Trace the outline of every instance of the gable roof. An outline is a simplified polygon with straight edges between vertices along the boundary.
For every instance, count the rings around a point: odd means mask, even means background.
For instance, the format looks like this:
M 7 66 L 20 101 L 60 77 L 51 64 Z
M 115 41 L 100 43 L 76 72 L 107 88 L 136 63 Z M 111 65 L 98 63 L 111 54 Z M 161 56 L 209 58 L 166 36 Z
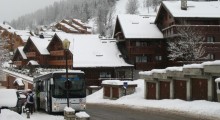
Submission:
M 44 38 L 34 37 L 30 37 L 30 39 L 36 47 L 41 55 L 49 55 L 50 54 L 48 50 L 47 51 L 47 47 L 50 42 L 51 38 Z
M 2 28 L 6 30 L 11 29 L 16 30 L 8 24 L 6 23 L 0 23 L 0 28 Z
M 187 10 L 182 10 L 181 7 L 181 1 L 163 1 L 162 3 L 162 7 L 163 6 L 171 13 L 173 17 L 180 17 L 197 18 L 220 18 L 220 2 L 218 1 L 187 1 Z
M 19 46 L 17 49 L 21 55 L 23 59 L 27 59 L 26 55 L 23 50 L 24 46 Z
M 124 67 L 122 66 L 130 67 L 134 65 L 127 64 L 124 60 L 124 59 L 119 57 L 121 54 L 118 49 L 115 40 L 102 40 L 97 36 L 99 35 L 80 34 L 73 34 L 61 33 L 57 33 L 57 37 L 62 41 L 66 39 L 68 39 L 70 42 L 70 47 L 69 49 L 73 55 L 73 67 L 98 67 Z
M 14 61 L 16 54 L 20 54 L 22 58 L 22 59 L 26 60 L 27 58 L 27 57 L 23 50 L 24 46 L 19 46 L 16 50 L 14 55 L 13 56 L 12 60 L 13 59 Z
M 129 39 L 130 38 L 137 39 L 135 38 L 148 39 L 161 39 L 163 38 L 163 34 L 162 33 L 154 23 L 153 24 L 154 18 L 150 17 L 143 16 L 137 15 L 130 15 L 126 14 L 124 15 L 118 15 L 117 19 L 119 22 L 123 33 L 125 37 L 125 38 Z

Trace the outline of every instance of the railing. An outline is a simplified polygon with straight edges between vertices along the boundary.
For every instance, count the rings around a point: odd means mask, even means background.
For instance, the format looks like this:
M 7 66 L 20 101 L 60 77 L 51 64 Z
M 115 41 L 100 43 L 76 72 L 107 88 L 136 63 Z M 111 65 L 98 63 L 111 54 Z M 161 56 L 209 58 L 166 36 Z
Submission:
M 150 54 L 159 53 L 157 52 L 161 53 L 165 51 L 162 49 L 164 49 L 166 48 L 160 45 L 154 45 L 156 46 L 152 46 L 138 47 L 133 47 L 128 50 L 130 50 L 130 54 Z
M 204 44 L 206 52 L 212 53 L 215 52 L 219 52 L 220 50 L 220 42 L 208 42 L 204 43 Z
M 195 30 L 200 30 L 201 32 L 201 30 L 205 32 L 203 33 L 211 33 L 209 32 L 213 33 L 217 33 L 217 35 L 220 30 L 220 25 L 172 25 L 163 29 L 162 30 L 163 34 L 165 38 L 168 37 L 173 37 L 178 36 L 177 31 L 178 28 L 185 28 L 189 27 Z
M 159 61 L 157 62 L 151 62 L 141 63 L 137 63 L 135 64 L 135 68 L 138 70 L 149 70 L 156 69 L 165 68 L 166 64 L 166 62 Z
M 28 58 L 31 57 L 36 57 L 36 52 L 27 52 L 26 55 Z
M 53 56 L 64 56 L 64 50 L 60 50 L 56 51 L 50 51 L 50 55 Z
M 14 61 L 14 65 L 18 66 L 22 66 L 22 61 Z
M 51 60 L 47 63 L 49 63 L 49 65 L 56 65 L 54 66 L 59 65 L 66 65 L 66 60 Z M 67 60 L 67 64 L 70 65 L 74 64 L 73 63 L 73 61 L 71 60 Z

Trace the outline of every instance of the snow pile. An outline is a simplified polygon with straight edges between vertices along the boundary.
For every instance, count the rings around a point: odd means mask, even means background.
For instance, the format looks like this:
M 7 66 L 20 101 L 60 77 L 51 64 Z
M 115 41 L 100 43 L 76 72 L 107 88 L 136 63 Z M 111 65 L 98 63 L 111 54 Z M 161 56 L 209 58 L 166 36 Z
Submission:
M 203 100 L 191 101 L 187 101 L 176 99 L 153 100 L 148 100 L 144 98 L 144 90 L 145 92 L 144 84 L 144 80 L 141 79 L 133 81 L 139 86 L 135 88 L 137 89 L 136 90 L 134 94 L 133 94 L 122 97 L 116 100 L 103 99 L 103 89 L 100 90 L 88 96 L 87 97 L 87 103 L 105 104 L 109 104 L 122 105 L 129 106 L 133 108 L 138 108 L 145 109 L 143 108 L 149 109 L 154 108 L 163 110 L 164 109 L 169 110 L 167 111 L 172 111 L 180 113 L 185 113 L 199 115 L 204 115 L 204 113 L 208 116 L 215 117 L 220 119 L 220 113 L 219 115 L 220 109 L 220 104 L 216 102 L 211 102 Z
M 24 120 L 26 119 L 17 113 L 13 111 L 6 109 L 2 109 L 0 115 L 0 120 Z
M 14 89 L 0 89 L 0 107 L 15 107 L 17 103 L 18 98 L 17 97 L 16 90 Z

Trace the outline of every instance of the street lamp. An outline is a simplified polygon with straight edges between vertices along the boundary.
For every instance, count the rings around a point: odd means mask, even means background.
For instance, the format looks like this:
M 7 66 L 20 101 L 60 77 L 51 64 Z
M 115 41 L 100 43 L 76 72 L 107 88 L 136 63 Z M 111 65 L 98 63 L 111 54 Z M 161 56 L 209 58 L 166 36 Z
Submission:
M 67 105 L 69 108 L 69 89 L 70 89 L 72 85 L 71 81 L 69 81 L 68 76 L 68 64 L 67 59 L 68 59 L 67 55 L 70 44 L 70 41 L 67 39 L 66 39 L 61 43 L 63 44 L 63 48 L 65 51 L 66 66 L 66 76 L 65 87 L 67 90 Z

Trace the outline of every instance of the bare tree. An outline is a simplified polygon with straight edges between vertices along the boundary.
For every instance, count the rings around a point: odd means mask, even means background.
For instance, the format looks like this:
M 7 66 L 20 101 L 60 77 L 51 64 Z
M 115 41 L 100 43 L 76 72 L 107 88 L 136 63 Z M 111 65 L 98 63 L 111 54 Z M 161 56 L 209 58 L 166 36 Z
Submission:
M 176 30 L 176 37 L 173 38 L 168 40 L 168 51 L 170 52 L 168 56 L 170 59 L 171 60 L 180 60 L 178 59 L 185 61 L 193 61 L 198 60 L 203 58 L 203 59 L 207 56 L 203 56 L 205 55 L 205 45 L 204 47 L 205 36 L 201 33 L 203 33 L 203 30 L 200 28 L 194 26 L 188 25 L 183 25 L 179 26 L 177 25 L 175 26 Z
M 127 4 L 126 5 L 126 13 L 129 14 L 138 14 L 138 9 L 139 5 L 138 0 L 128 0 Z

